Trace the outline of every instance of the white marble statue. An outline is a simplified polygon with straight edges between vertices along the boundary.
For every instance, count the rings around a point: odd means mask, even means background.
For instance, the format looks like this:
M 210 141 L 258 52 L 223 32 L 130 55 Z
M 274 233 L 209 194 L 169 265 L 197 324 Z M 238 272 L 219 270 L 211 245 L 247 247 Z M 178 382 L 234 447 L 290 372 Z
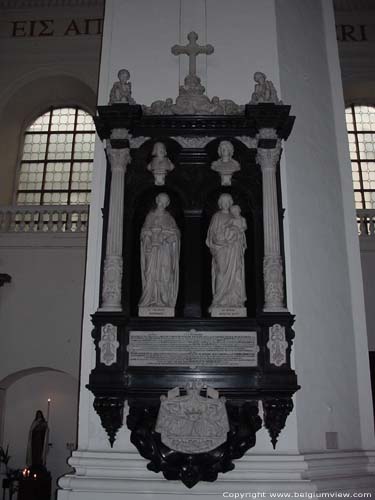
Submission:
M 174 316 L 174 309 L 177 298 L 179 282 L 180 232 L 173 217 L 166 209 L 170 203 L 170 197 L 165 193 L 161 193 L 155 198 L 156 208 L 148 213 L 142 228 L 140 237 L 141 243 L 141 260 L 142 294 L 139 304 L 139 316 Z
M 240 165 L 237 161 L 233 159 L 234 148 L 231 142 L 224 140 L 219 143 L 218 151 L 219 159 L 215 161 L 211 164 L 211 169 L 219 173 L 221 177 L 221 185 L 227 186 L 231 184 L 231 180 L 233 173 L 240 170 Z
M 119 81 L 115 82 L 112 87 L 110 94 L 109 104 L 132 104 L 130 105 L 136 104 L 135 100 L 131 97 L 131 82 L 129 82 L 130 75 L 129 71 L 125 69 L 121 69 L 118 73 L 118 77 Z
M 155 185 L 165 185 L 165 178 L 168 172 L 174 169 L 174 166 L 167 156 L 166 146 L 161 142 L 156 142 L 153 147 L 152 153 L 153 157 L 152 161 L 148 164 L 147 169 L 154 174 Z
M 246 300 L 244 255 L 246 248 L 246 241 L 245 232 L 247 227 L 245 218 L 241 216 L 241 210 L 239 206 L 233 204 L 232 196 L 228 194 L 223 194 L 219 197 L 218 204 L 220 210 L 215 213 L 211 220 L 207 236 L 206 243 L 212 253 L 212 289 L 213 299 L 209 311 L 213 317 L 224 316 L 246 316 L 246 309 L 244 305 Z
M 261 72 L 254 72 L 254 81 L 256 82 L 253 93 L 251 99 L 250 104 L 267 103 L 282 104 L 282 101 L 278 98 L 276 89 L 271 81 L 266 79 L 266 75 Z

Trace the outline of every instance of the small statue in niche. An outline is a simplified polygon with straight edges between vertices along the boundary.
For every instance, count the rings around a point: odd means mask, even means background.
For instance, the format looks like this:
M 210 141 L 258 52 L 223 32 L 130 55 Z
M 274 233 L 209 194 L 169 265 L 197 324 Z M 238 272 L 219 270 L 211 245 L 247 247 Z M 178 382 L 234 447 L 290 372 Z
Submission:
M 155 185 L 161 186 L 165 184 L 165 178 L 167 174 L 175 168 L 173 163 L 168 159 L 165 145 L 161 142 L 156 142 L 153 147 L 152 154 L 153 158 L 151 162 L 148 164 L 147 168 L 154 176 Z
M 180 232 L 174 218 L 166 209 L 170 203 L 170 197 L 165 193 L 161 193 L 155 199 L 156 209 L 149 211 L 141 230 L 141 260 L 142 294 L 139 304 L 139 316 L 174 316 L 174 310 L 177 298 L 179 282 Z
M 246 299 L 244 254 L 247 246 L 245 232 L 247 228 L 246 221 L 241 215 L 240 207 L 233 204 L 232 196 L 228 194 L 223 194 L 219 197 L 218 204 L 219 210 L 212 217 L 207 235 L 206 243 L 212 253 L 212 264 L 211 271 L 213 300 L 209 310 L 212 317 L 236 316 L 241 317 L 246 316 L 246 309 L 244 305 Z
M 47 421 L 45 419 L 42 411 L 38 410 L 36 413 L 35 418 L 31 425 L 28 436 L 26 459 L 27 466 L 34 469 L 44 469 L 46 464 L 46 458 L 48 450 L 48 444 L 49 430 Z
M 130 74 L 127 69 L 121 69 L 118 73 L 118 77 L 119 81 L 115 82 L 112 87 L 110 94 L 109 105 L 122 103 L 123 104 L 129 104 L 133 105 L 137 103 L 135 101 L 131 95 L 131 82 L 129 82 Z
M 267 103 L 282 104 L 282 101 L 278 98 L 276 89 L 271 81 L 266 79 L 266 75 L 261 72 L 255 72 L 254 75 L 254 81 L 256 82 L 253 93 L 251 99 L 250 104 Z
M 218 150 L 219 159 L 215 161 L 211 164 L 211 169 L 219 173 L 221 177 L 221 185 L 226 186 L 231 185 L 231 180 L 233 173 L 240 170 L 240 165 L 237 161 L 233 159 L 234 148 L 231 142 L 224 140 L 219 143 Z

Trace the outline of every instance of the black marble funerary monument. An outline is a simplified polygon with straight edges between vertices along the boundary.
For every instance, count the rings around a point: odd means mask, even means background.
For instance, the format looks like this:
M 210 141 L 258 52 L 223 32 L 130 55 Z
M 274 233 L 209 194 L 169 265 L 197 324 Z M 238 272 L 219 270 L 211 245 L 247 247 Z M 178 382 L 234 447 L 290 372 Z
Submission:
M 219 472 L 227 472 L 234 468 L 233 460 L 241 458 L 256 443 L 256 433 L 263 424 L 267 429 L 274 447 L 293 407 L 292 396 L 299 389 L 296 376 L 290 365 L 290 355 L 294 337 L 293 326 L 294 318 L 285 307 L 274 311 L 265 309 L 264 240 L 264 198 L 262 170 L 257 159 L 258 150 L 272 150 L 290 135 L 294 120 L 290 114 L 290 106 L 262 103 L 255 105 L 246 105 L 242 113 L 231 115 L 146 115 L 139 105 L 118 104 L 98 108 L 98 116 L 95 120 L 100 139 L 109 141 L 112 149 L 130 149 L 131 161 L 126 171 L 123 226 L 123 250 L 122 311 L 99 310 L 93 316 L 93 337 L 96 348 L 96 366 L 91 374 L 88 387 L 95 396 L 94 405 L 112 447 L 123 422 L 124 401 L 129 403 L 128 427 L 131 431 L 131 441 L 149 462 L 147 466 L 150 470 L 163 473 L 166 479 L 181 480 L 188 488 L 200 481 L 215 481 Z M 152 207 L 157 193 L 167 193 L 171 201 L 168 209 L 178 225 L 181 235 L 180 274 L 178 297 L 174 317 L 138 317 L 138 303 L 142 292 L 140 265 L 140 230 L 147 214 Z M 175 387 L 185 388 L 192 380 L 204 383 L 201 394 L 206 396 L 206 386 L 216 389 L 226 400 L 229 429 L 226 441 L 213 450 L 199 453 L 186 453 L 169 448 L 155 429 L 160 405 L 160 397 Z M 212 299 L 211 284 L 211 254 L 205 243 L 209 223 L 217 207 L 217 199 L 223 193 L 229 193 L 242 212 L 247 224 L 245 261 L 247 301 L 245 317 L 210 317 L 208 309 Z M 255 332 L 255 361 L 247 366 L 237 366 L 235 361 L 227 366 L 217 367 L 204 361 L 198 366 L 173 366 L 169 363 L 135 365 L 129 362 L 129 344 L 132 332 L 182 332 L 189 336 L 201 332 L 214 332 L 217 338 L 227 332 Z M 225 138 L 234 146 L 234 158 L 241 166 L 241 170 L 233 173 L 231 185 L 221 186 L 220 176 L 209 167 L 217 158 L 218 143 Z M 175 169 L 167 174 L 163 187 L 155 185 L 153 176 L 146 168 L 150 161 L 153 145 L 158 141 L 163 142 Z M 117 329 L 114 362 L 103 362 L 102 346 L 104 325 L 114 325 Z M 276 178 L 281 249 L 281 257 L 283 261 L 282 205 L 279 172 L 277 167 Z M 107 167 L 107 186 L 104 213 L 104 235 L 107 231 L 111 172 Z M 129 134 L 127 138 L 115 137 L 112 131 L 125 128 Z M 259 402 L 262 406 L 262 419 L 258 414 Z M 274 135 L 262 133 L 272 128 Z M 103 254 L 106 243 L 104 236 Z

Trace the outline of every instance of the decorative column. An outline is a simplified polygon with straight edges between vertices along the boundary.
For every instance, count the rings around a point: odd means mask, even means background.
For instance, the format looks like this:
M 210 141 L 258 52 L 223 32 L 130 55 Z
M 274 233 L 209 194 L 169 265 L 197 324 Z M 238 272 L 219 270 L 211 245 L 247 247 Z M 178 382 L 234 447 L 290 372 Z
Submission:
M 104 262 L 103 287 L 102 290 L 102 310 L 122 311 L 121 299 L 123 264 L 122 254 L 123 238 L 123 213 L 124 185 L 126 170 L 127 166 L 131 161 L 128 137 L 128 131 L 125 129 L 114 129 L 108 142 L 107 151 L 111 166 L 112 177 L 111 180 L 107 234 L 106 249 L 106 254 Z
M 268 148 L 259 147 L 257 154 L 257 163 L 261 166 L 263 183 L 263 213 L 264 235 L 264 258 L 263 265 L 264 283 L 265 301 L 263 310 L 266 312 L 272 312 L 285 311 L 284 298 L 284 280 L 283 265 L 280 250 L 279 216 L 277 195 L 276 172 L 276 168 L 279 160 L 281 149 L 281 143 L 278 139 L 275 146 Z M 269 145 L 275 142 L 276 131 L 272 131 L 274 136 L 272 141 L 269 129 L 260 130 L 260 146 Z

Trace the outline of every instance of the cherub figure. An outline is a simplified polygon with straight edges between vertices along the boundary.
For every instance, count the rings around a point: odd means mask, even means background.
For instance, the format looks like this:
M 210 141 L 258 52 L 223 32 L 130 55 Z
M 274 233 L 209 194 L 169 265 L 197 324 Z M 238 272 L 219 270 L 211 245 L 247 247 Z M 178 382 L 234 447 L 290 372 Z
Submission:
M 125 69 L 121 69 L 118 74 L 119 81 L 115 82 L 112 87 L 110 94 L 110 98 L 109 103 L 110 105 L 115 104 L 121 103 L 132 104 L 136 104 L 135 100 L 131 97 L 131 82 L 129 82 L 130 75 L 129 71 Z
M 272 81 L 266 79 L 266 75 L 261 72 L 256 72 L 254 75 L 254 80 L 256 83 L 251 99 L 250 104 L 267 103 L 282 104 L 282 101 L 278 99 L 277 92 L 272 82 Z
M 147 169 L 153 173 L 155 181 L 155 185 L 165 185 L 165 177 L 169 171 L 173 170 L 174 166 L 167 156 L 166 146 L 161 142 L 155 142 L 152 152 L 153 157 L 152 161 L 148 164 Z
M 218 96 L 214 96 L 211 100 L 211 104 L 210 113 L 214 115 L 223 115 L 225 114 L 224 107 L 221 105 L 220 100 Z

